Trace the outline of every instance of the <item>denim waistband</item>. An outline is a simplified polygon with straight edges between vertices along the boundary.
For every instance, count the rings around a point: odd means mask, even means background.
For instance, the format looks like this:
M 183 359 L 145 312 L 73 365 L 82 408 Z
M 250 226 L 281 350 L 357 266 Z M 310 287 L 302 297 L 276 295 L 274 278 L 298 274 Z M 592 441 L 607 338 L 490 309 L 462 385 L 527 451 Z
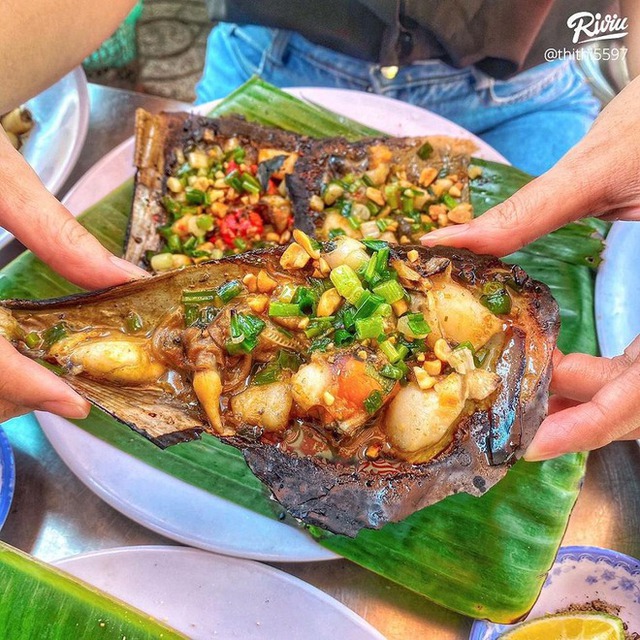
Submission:
M 527 70 L 508 80 L 503 81 L 497 80 L 474 67 L 455 68 L 438 59 L 415 62 L 407 66 L 395 68 L 385 67 L 349 56 L 315 44 L 293 31 L 253 26 L 224 25 L 249 44 L 263 52 L 262 68 L 266 62 L 276 65 L 286 64 L 287 57 L 293 53 L 307 59 L 316 66 L 345 78 L 353 79 L 358 85 L 368 85 L 372 91 L 383 93 L 393 88 L 408 87 L 417 84 L 423 85 L 428 84 L 448 83 L 459 81 L 471 82 L 478 91 L 510 88 L 511 91 L 548 81 L 569 67 L 569 61 L 561 60 L 549 62 Z

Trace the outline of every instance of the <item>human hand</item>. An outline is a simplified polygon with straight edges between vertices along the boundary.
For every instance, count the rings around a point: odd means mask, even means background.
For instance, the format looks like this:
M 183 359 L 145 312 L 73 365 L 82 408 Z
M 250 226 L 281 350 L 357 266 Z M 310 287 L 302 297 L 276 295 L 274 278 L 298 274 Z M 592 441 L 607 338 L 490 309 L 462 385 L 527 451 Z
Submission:
M 636 109 L 640 98 L 640 77 L 624 89 L 602 112 L 585 138 L 572 149 L 550 170 L 525 186 L 509 199 L 467 224 L 449 226 L 426 234 L 422 239 L 423 244 L 430 246 L 438 244 L 467 248 L 479 253 L 488 253 L 501 256 L 511 253 L 537 238 L 570 222 L 589 216 L 598 216 L 608 220 L 640 220 L 640 143 L 637 134 L 640 130 L 640 110 Z
M 596 449 L 614 441 L 640 438 L 640 346 L 640 335 L 629 345 L 624 354 L 611 359 L 575 353 L 564 356 L 558 350 L 554 355 L 554 371 L 551 386 L 552 395 L 549 405 L 550 415 L 545 419 L 525 454 L 525 459 L 532 461 L 549 459 L 570 452 Z
M 11 145 L 7 138 L 0 134 L 0 225 L 11 232 L 40 258 L 67 279 L 84 288 L 105 287 L 148 275 L 143 270 L 111 254 L 87 231 L 71 215 L 45 188 L 23 158 Z M 53 373 L 21 355 L 4 338 L 0 337 L 0 411 L 0 421 L 40 408 L 70 418 L 86 417 L 90 405 Z

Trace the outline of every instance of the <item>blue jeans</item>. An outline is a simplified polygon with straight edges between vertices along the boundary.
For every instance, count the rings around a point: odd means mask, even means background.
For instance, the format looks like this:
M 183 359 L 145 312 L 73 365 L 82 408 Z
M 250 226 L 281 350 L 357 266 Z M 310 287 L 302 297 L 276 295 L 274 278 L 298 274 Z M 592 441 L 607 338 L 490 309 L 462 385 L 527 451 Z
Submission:
M 505 156 L 512 164 L 534 175 L 544 172 L 584 136 L 599 111 L 599 102 L 594 98 L 584 77 L 571 61 L 560 61 L 546 63 L 522 73 L 507 81 L 496 80 L 473 68 L 455 69 L 436 59 L 400 68 L 394 79 L 387 79 L 381 72 L 380 66 L 350 57 L 311 43 L 296 33 L 256 26 L 239 26 L 232 24 L 220 24 L 212 30 L 208 43 L 205 70 L 196 90 L 198 103 L 224 97 L 254 74 L 279 87 L 312 86 L 353 89 L 372 92 L 426 108 L 453 121 L 479 136 Z

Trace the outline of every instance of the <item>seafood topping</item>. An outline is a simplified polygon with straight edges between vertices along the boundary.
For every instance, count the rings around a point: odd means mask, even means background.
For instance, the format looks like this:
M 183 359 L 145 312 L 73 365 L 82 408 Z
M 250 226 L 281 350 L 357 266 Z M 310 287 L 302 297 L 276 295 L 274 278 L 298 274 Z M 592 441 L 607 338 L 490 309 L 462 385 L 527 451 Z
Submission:
M 404 261 L 392 256 L 387 242 L 376 240 L 358 241 L 342 235 L 325 249 L 301 231 L 294 231 L 295 240 L 282 254 L 276 268 L 251 269 L 240 279 L 232 279 L 213 289 L 192 288 L 182 291 L 180 307 L 171 310 L 157 327 L 131 331 L 131 325 L 108 331 L 94 326 L 78 331 L 60 324 L 28 335 L 29 345 L 43 350 L 45 358 L 63 366 L 69 373 L 121 385 L 166 387 L 179 396 L 187 387 L 206 418 L 208 429 L 222 436 L 277 434 L 284 443 L 288 430 L 314 429 L 324 435 L 334 455 L 347 459 L 364 453 L 371 440 L 384 441 L 374 457 L 387 456 L 423 463 L 450 446 L 460 417 L 488 404 L 502 382 L 493 368 L 507 338 L 514 291 L 496 279 L 489 283 L 502 297 L 499 305 L 480 288 L 464 286 L 452 277 L 449 260 L 435 259 L 414 269 L 415 251 Z
M 477 177 L 481 171 L 478 167 L 468 167 L 470 143 L 442 137 L 365 141 L 348 146 L 326 141 L 318 152 L 301 165 L 292 183 L 292 189 L 312 211 L 316 221 L 316 235 L 324 241 L 342 235 L 358 239 L 369 238 L 404 244 L 416 243 L 422 235 L 440 227 L 467 222 L 473 218 L 473 209 L 469 200 L 468 183 L 470 177 Z
M 0 332 L 29 357 L 43 359 L 61 368 L 69 383 L 86 398 L 162 446 L 194 438 L 203 430 L 242 450 L 251 468 L 297 518 L 353 536 L 361 526 L 378 527 L 459 490 L 480 494 L 498 480 L 531 439 L 545 413 L 552 350 L 558 326 L 557 308 L 544 286 L 533 282 L 520 270 L 488 257 L 452 249 L 394 246 L 378 239 L 357 240 L 344 235 L 322 245 L 297 229 L 289 246 L 229 257 L 98 292 L 47 302 L 5 301 L 0 309 Z
M 290 242 L 293 219 L 292 207 L 284 178 L 291 172 L 298 157 L 297 146 L 301 139 L 285 132 L 253 125 L 237 118 L 219 120 L 175 114 L 150 115 L 142 110 L 137 116 L 136 161 L 138 168 L 129 242 L 126 258 L 136 260 L 147 234 L 158 237 L 145 252 L 144 259 L 153 271 L 160 272 L 261 247 L 276 246 Z

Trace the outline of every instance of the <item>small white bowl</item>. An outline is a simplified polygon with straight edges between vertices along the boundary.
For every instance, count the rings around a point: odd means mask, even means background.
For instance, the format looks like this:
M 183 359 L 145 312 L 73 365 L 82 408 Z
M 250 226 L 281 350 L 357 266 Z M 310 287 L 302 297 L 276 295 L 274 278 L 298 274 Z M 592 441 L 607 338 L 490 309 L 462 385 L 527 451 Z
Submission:
M 527 619 L 532 619 L 567 609 L 572 605 L 582 605 L 598 600 L 620 608 L 619 616 L 627 624 L 629 632 L 640 633 L 640 561 L 615 551 L 597 547 L 569 546 L 561 548 L 544 585 L 540 596 Z M 477 620 L 472 627 L 469 640 L 496 640 L 515 625 L 503 625 Z

